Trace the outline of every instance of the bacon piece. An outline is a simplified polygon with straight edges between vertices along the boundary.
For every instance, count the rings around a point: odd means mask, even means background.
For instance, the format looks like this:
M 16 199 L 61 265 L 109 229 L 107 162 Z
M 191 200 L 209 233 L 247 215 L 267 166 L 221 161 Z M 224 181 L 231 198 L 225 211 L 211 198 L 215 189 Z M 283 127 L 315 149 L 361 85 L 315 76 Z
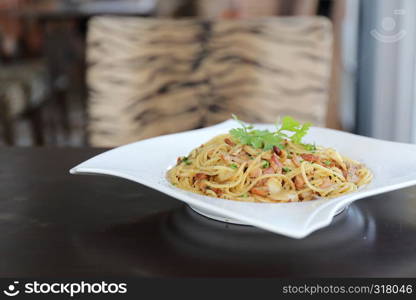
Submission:
M 282 153 L 281 149 L 277 146 L 273 146 L 273 151 L 274 151 L 276 155 L 280 156 Z
M 270 163 L 270 164 L 273 169 L 275 173 L 281 173 L 282 171 L 283 165 L 280 161 L 278 157 L 274 152 L 273 154 Z
M 207 183 L 204 181 L 198 181 L 194 184 L 196 184 L 196 186 L 198 186 L 201 190 L 205 192 L 205 191 L 207 187 Z
M 324 167 L 330 168 L 335 166 L 335 163 L 332 161 L 328 160 L 324 160 L 324 161 L 321 161 L 318 163 Z M 326 164 L 325 161 L 329 161 L 331 162 L 327 164 Z
M 277 166 L 274 162 L 270 162 L 272 163 L 270 164 L 272 169 L 274 170 L 274 173 L 278 174 L 282 173 L 282 167 L 278 165 Z
M 198 173 L 195 175 L 195 179 L 198 180 L 203 180 L 208 178 L 208 175 L 203 173 Z
M 253 188 L 249 191 L 252 193 L 260 196 L 266 197 L 264 196 L 267 196 L 268 192 L 266 190 L 259 188 L 255 188 L 257 187 Z
M 275 174 L 275 172 L 273 168 L 271 167 L 268 168 L 263 170 L 263 174 Z
M 304 187 L 305 183 L 302 176 L 300 174 L 295 176 L 295 181 L 294 179 L 295 186 L 298 190 L 302 189 Z
M 234 146 L 236 144 L 230 140 L 231 139 L 225 138 L 224 141 L 225 143 L 231 146 Z
M 217 196 L 221 196 L 223 192 L 222 191 L 221 189 L 217 188 L 211 188 L 211 190 L 215 192 L 217 195 Z
M 258 187 L 262 187 L 266 185 L 264 184 L 266 184 L 268 179 L 266 178 L 264 179 L 263 179 L 257 182 L 258 183 L 254 186 Z
M 301 157 L 305 160 L 311 162 L 318 162 L 319 160 L 320 159 L 316 156 L 312 154 L 301 154 Z

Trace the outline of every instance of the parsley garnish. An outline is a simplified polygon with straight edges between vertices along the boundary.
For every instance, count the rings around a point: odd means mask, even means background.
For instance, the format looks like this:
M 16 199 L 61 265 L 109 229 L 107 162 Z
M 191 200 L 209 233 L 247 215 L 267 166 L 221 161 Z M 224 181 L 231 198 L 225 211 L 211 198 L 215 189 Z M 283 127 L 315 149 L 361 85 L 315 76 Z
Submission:
M 295 120 L 290 116 L 286 116 L 282 118 L 281 122 L 276 121 L 276 132 L 271 132 L 268 130 L 260 130 L 254 129 L 252 125 L 247 126 L 244 122 L 240 121 L 235 115 L 231 115 L 235 120 L 241 124 L 242 128 L 231 129 L 230 132 L 231 136 L 242 144 L 253 146 L 255 148 L 266 150 L 271 150 L 273 146 L 277 146 L 281 149 L 285 148 L 281 143 L 286 139 L 290 139 L 294 143 L 301 144 L 302 139 L 307 133 L 312 124 L 308 123 L 302 124 Z
M 265 160 L 262 160 L 262 168 L 268 168 L 270 165 L 269 161 Z
M 187 165 L 191 165 L 191 161 L 189 161 L 188 157 L 185 157 L 181 160 Z
M 316 145 L 314 144 L 303 144 L 303 146 L 304 146 L 306 150 L 313 152 L 317 150 Z
M 324 164 L 328 166 L 331 165 L 332 162 L 330 160 L 326 160 L 325 162 L 324 160 Z
M 234 169 L 238 169 L 238 165 L 234 163 L 229 166 Z

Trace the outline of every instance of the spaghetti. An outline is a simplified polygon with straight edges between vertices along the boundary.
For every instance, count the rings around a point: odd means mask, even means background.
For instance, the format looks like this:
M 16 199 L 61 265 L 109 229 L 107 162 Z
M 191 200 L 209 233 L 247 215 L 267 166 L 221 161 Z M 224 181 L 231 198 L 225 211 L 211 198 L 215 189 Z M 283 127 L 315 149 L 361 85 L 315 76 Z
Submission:
M 322 197 L 330 198 L 340 196 L 354 191 L 372 180 L 372 172 L 362 164 L 347 157 L 340 155 L 335 149 L 319 147 L 308 147 L 285 138 L 280 145 L 267 150 L 242 143 L 230 134 L 223 134 L 215 137 L 206 143 L 195 149 L 186 157 L 179 157 L 176 166 L 169 170 L 167 176 L 169 181 L 178 188 L 209 196 L 233 200 L 253 202 L 292 202 L 313 200 Z

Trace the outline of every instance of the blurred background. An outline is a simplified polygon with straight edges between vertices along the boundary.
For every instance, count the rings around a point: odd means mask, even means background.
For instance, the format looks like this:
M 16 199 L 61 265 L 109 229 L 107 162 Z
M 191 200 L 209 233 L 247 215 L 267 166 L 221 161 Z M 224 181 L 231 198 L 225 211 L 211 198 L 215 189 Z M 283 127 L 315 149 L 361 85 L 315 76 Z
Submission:
M 395 141 L 416 142 L 415 68 L 416 64 L 416 1 L 410 0 L 0 0 L 0 146 L 86 146 L 111 147 L 153 136 L 212 125 L 228 118 L 232 112 L 248 122 L 272 122 L 277 116 L 289 114 L 303 121 L 310 121 L 317 125 Z

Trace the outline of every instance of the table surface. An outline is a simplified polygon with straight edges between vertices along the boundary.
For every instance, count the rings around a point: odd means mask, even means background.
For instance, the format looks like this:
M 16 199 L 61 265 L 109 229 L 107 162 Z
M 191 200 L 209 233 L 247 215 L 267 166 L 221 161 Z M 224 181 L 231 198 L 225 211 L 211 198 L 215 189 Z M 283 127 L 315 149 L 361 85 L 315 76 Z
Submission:
M 416 276 L 416 188 L 410 188 L 358 201 L 334 219 L 332 224 L 301 240 L 291 239 L 248 226 L 232 225 L 210 220 L 193 212 L 179 201 L 135 183 L 111 177 L 68 175 L 70 167 L 104 150 L 80 148 L 1 148 L 0 153 L 0 277 L 17 277 L 126 276 L 159 277 L 333 277 L 343 276 L 376 277 Z

